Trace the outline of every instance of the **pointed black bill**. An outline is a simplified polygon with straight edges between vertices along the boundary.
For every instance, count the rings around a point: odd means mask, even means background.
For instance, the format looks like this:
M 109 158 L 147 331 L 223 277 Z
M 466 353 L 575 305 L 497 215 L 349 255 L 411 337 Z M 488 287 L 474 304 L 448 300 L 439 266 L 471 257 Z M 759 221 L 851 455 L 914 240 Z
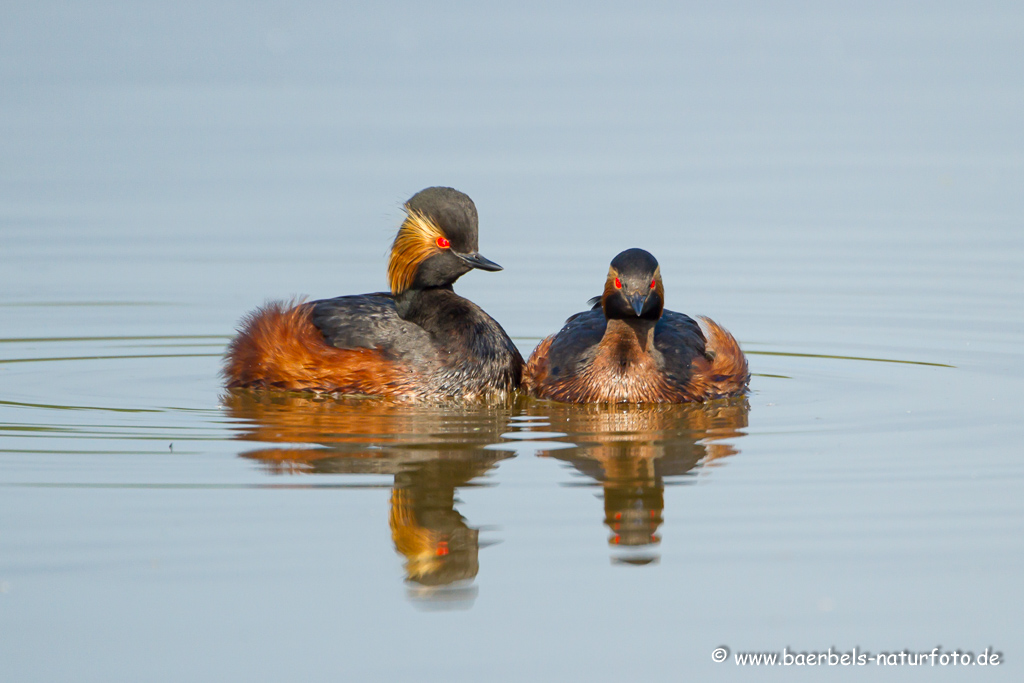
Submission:
M 503 270 L 502 266 L 484 257 L 478 253 L 463 254 L 453 251 L 453 253 L 461 260 L 471 267 L 487 271 L 499 271 Z
M 648 297 L 647 294 L 638 294 L 628 297 L 631 306 L 637 316 L 640 316 L 646 303 Z

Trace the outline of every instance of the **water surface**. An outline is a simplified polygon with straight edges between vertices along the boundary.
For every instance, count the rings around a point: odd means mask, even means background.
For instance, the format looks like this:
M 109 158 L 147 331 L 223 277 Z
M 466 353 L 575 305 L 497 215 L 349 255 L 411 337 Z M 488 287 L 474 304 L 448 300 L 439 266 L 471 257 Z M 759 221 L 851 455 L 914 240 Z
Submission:
M 729 5 L 714 10 L 672 6 L 496 9 L 387 3 L 360 11 L 302 6 L 47 7 L 0 10 L 0 657 L 11 680 L 452 680 L 791 679 L 793 667 L 746 668 L 712 662 L 711 650 L 764 651 L 998 649 L 1007 663 L 983 670 L 890 668 L 885 677 L 1018 680 L 1021 651 L 1022 398 L 1024 323 L 1024 82 L 1018 65 L 1024 15 L 1013 3 L 916 8 Z M 481 251 L 507 270 L 466 275 L 456 287 L 502 322 L 525 355 L 601 288 L 610 258 L 631 245 L 649 249 L 660 259 L 669 309 L 711 316 L 739 337 L 754 373 L 749 397 L 700 406 L 576 407 L 525 399 L 494 407 L 420 406 L 223 391 L 219 360 L 240 316 L 269 298 L 322 297 L 383 289 L 386 251 L 408 196 L 431 184 L 451 184 L 473 196 L 481 214 Z M 864 680 L 880 675 L 874 667 L 823 667 L 813 675 Z

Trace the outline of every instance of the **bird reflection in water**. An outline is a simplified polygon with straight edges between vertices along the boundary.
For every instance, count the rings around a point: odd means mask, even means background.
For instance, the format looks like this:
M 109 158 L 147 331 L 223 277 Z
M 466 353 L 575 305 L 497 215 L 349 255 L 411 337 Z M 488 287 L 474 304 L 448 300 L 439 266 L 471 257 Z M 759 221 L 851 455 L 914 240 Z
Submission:
M 604 522 L 610 530 L 609 543 L 614 549 L 613 562 L 628 564 L 649 564 L 659 560 L 654 548 L 662 541 L 658 531 L 663 522 L 666 479 L 691 476 L 708 463 L 739 453 L 733 442 L 747 425 L 749 406 L 745 396 L 696 404 L 589 404 L 577 405 L 548 402 L 531 405 L 530 414 L 549 418 L 551 430 L 567 433 L 564 439 L 577 447 L 539 451 L 538 455 L 555 458 L 566 462 L 601 486 L 604 500 Z
M 395 549 L 405 558 L 405 571 L 411 597 L 424 607 L 467 606 L 475 596 L 476 589 L 471 584 L 478 572 L 479 530 L 470 526 L 456 508 L 456 488 L 472 485 L 500 461 L 511 456 L 512 452 L 482 448 L 501 441 L 513 411 L 511 405 L 481 408 L 406 405 L 373 400 L 285 394 L 263 394 L 240 390 L 223 397 L 227 413 L 239 422 L 237 439 L 289 445 L 245 451 L 241 456 L 259 461 L 270 471 L 278 473 L 393 475 L 394 479 L 390 501 L 389 524 Z

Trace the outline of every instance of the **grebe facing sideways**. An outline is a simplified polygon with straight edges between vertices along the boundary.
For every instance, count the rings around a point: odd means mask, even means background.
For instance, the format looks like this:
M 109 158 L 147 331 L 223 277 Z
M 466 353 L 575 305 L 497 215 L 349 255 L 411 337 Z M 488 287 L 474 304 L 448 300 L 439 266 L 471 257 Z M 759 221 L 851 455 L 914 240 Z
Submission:
M 535 397 L 575 403 L 680 403 L 726 397 L 745 392 L 749 381 L 748 364 L 733 335 L 706 317 L 695 320 L 686 315 L 664 309 L 664 289 L 657 260 L 643 249 L 628 249 L 612 260 L 602 296 L 593 309 L 570 317 L 558 333 L 543 340 L 533 352 L 524 371 L 524 387 Z
M 478 214 L 470 197 L 452 188 L 432 187 L 415 194 L 405 205 L 407 216 L 394 239 L 387 268 L 391 292 L 346 296 L 295 305 L 273 302 L 251 313 L 228 348 L 223 371 L 227 386 L 366 395 L 402 400 L 501 400 L 520 386 L 523 358 L 501 326 L 478 306 L 454 293 L 452 283 L 473 268 L 497 272 L 501 267 L 478 254 Z

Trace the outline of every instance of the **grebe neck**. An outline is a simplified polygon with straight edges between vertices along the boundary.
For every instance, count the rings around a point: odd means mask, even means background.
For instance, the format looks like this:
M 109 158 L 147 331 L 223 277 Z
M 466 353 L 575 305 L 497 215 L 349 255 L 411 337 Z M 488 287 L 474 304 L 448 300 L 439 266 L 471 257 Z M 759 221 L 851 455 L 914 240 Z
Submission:
M 649 354 L 653 347 L 654 332 L 657 320 L 634 318 L 628 319 L 612 318 L 607 320 L 607 324 L 605 332 L 606 337 L 613 336 L 619 339 L 632 339 L 640 350 Z
M 397 313 L 401 319 L 413 321 L 422 316 L 424 304 L 429 307 L 430 303 L 426 300 L 432 298 L 423 295 L 442 290 L 454 293 L 453 288 L 451 284 L 436 287 L 416 288 L 410 288 L 397 295 L 394 296 Z

